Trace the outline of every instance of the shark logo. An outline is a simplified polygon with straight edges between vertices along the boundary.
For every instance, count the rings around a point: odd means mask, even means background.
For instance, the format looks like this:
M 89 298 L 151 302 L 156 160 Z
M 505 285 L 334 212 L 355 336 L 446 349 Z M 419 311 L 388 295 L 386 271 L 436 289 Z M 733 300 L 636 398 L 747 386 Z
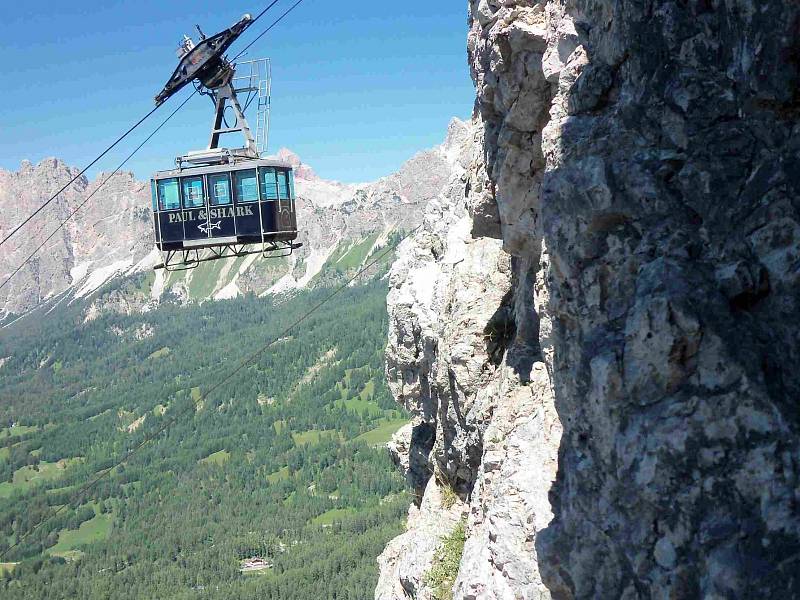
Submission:
M 217 229 L 221 230 L 221 221 L 217 221 L 216 223 L 209 222 L 207 223 L 201 223 L 198 227 L 202 233 L 208 235 L 209 231 L 213 231 L 213 230 Z

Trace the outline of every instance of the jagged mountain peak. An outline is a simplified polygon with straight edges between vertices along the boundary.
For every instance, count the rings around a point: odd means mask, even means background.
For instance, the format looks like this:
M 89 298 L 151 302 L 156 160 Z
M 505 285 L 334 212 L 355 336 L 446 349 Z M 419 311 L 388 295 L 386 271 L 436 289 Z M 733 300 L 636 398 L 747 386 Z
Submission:
M 277 152 L 276 157 L 277 158 L 290 164 L 295 169 L 295 175 L 298 179 L 315 180 L 319 179 L 319 178 L 312 168 L 308 165 L 302 162 L 302 161 L 298 154 L 289 149 L 284 147 Z
M 0 169 L 0 174 L 4 173 L 9 176 L 14 176 L 22 178 L 33 176 L 46 177 L 59 180 L 63 177 L 68 181 L 79 174 L 81 169 L 75 167 L 56 157 L 47 157 L 36 163 L 26 159 L 21 161 L 19 170 L 17 172 Z M 84 176 L 80 176 L 73 185 L 80 187 L 86 187 L 90 181 Z
M 448 124 L 447 132 L 444 143 L 441 145 L 445 151 L 456 149 L 460 149 L 465 144 L 472 132 L 472 127 L 470 123 L 457 117 L 453 117 Z

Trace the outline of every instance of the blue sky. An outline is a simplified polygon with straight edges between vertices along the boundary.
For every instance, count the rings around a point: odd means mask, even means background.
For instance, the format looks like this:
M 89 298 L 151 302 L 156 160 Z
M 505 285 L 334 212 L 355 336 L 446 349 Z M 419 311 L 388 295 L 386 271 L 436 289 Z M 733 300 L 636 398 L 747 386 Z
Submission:
M 323 177 L 351 182 L 371 180 L 390 173 L 417 151 L 438 144 L 443 139 L 450 117 L 469 117 L 474 95 L 466 61 L 467 3 L 463 0 L 400 2 L 307 0 L 249 51 L 246 58 L 270 57 L 273 62 L 273 114 L 270 150 L 288 146 Z M 89 0 L 26 3 L 4 2 L 0 28 L 4 61 L 4 94 L 0 111 L 0 168 L 16 170 L 23 158 L 35 162 L 53 155 L 75 166 L 83 166 L 154 105 L 152 98 L 159 92 L 177 64 L 174 51 L 183 33 L 195 36 L 194 24 L 198 23 L 208 35 L 231 25 L 246 12 L 257 14 L 268 2 L 264 0 L 214 2 L 206 0 L 188 2 Z M 156 170 L 170 168 L 176 155 L 206 146 L 212 114 L 210 100 L 197 96 L 125 167 L 143 179 Z M 168 102 L 155 116 L 92 171 L 110 170 L 190 92 L 188 88 Z M 229 54 L 234 55 L 293 3 L 283 0 L 239 40 Z

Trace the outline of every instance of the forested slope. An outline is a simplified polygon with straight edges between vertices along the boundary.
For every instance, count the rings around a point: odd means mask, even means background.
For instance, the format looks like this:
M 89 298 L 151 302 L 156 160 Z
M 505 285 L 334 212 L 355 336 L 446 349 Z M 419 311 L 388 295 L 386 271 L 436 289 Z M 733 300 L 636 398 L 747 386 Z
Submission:
M 259 598 L 290 599 L 325 598 L 360 599 L 371 596 L 377 576 L 375 559 L 389 538 L 400 532 L 408 499 L 381 443 L 406 420 L 390 399 L 383 377 L 383 350 L 386 327 L 386 281 L 377 279 L 346 289 L 207 399 L 200 396 L 243 360 L 332 292 L 326 287 L 268 299 L 246 296 L 235 300 L 178 307 L 167 304 L 140 315 L 102 314 L 87 322 L 84 302 L 60 306 L 48 314 L 35 313 L 0 331 L 0 552 L 9 549 L 57 507 L 68 505 L 63 512 L 11 550 L 1 566 L 0 595 L 4 598 Z M 182 411 L 188 414 L 78 500 L 74 496 L 83 484 Z M 270 568 L 242 574 L 242 560 L 261 557 Z M 148 285 L 141 280 L 116 282 L 115 287 Z

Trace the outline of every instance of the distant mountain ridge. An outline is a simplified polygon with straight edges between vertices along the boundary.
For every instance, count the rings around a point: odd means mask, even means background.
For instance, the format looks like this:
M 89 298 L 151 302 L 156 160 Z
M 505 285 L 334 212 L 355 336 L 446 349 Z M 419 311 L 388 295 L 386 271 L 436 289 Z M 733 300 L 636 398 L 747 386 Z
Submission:
M 118 295 L 104 299 L 118 310 L 141 310 L 168 297 L 184 301 L 231 298 L 246 293 L 266 294 L 286 292 L 308 286 L 321 279 L 323 267 L 335 264 L 338 270 L 354 269 L 390 240 L 393 232 L 411 229 L 421 222 L 424 205 L 445 193 L 456 175 L 463 170 L 463 148 L 470 131 L 466 123 L 453 118 L 443 144 L 412 157 L 396 173 L 367 184 L 346 184 L 322 179 L 296 155 L 284 149 L 278 155 L 295 166 L 297 181 L 297 207 L 302 247 L 288 259 L 265 261 L 254 257 L 216 262 L 182 274 L 151 273 L 159 257 L 152 244 L 149 183 L 136 180 L 132 173 L 117 172 L 97 194 L 0 293 L 0 320 L 25 313 L 42 304 L 69 301 L 75 297 L 90 297 L 111 280 L 143 273 L 147 284 L 133 300 Z M 34 165 L 24 160 L 18 172 L 0 171 L 0 236 L 4 236 L 74 176 L 79 171 L 52 157 Z M 8 243 L 0 248 L 0 281 L 4 280 L 57 226 L 72 210 L 97 188 L 107 175 L 101 174 L 92 182 L 82 176 Z

